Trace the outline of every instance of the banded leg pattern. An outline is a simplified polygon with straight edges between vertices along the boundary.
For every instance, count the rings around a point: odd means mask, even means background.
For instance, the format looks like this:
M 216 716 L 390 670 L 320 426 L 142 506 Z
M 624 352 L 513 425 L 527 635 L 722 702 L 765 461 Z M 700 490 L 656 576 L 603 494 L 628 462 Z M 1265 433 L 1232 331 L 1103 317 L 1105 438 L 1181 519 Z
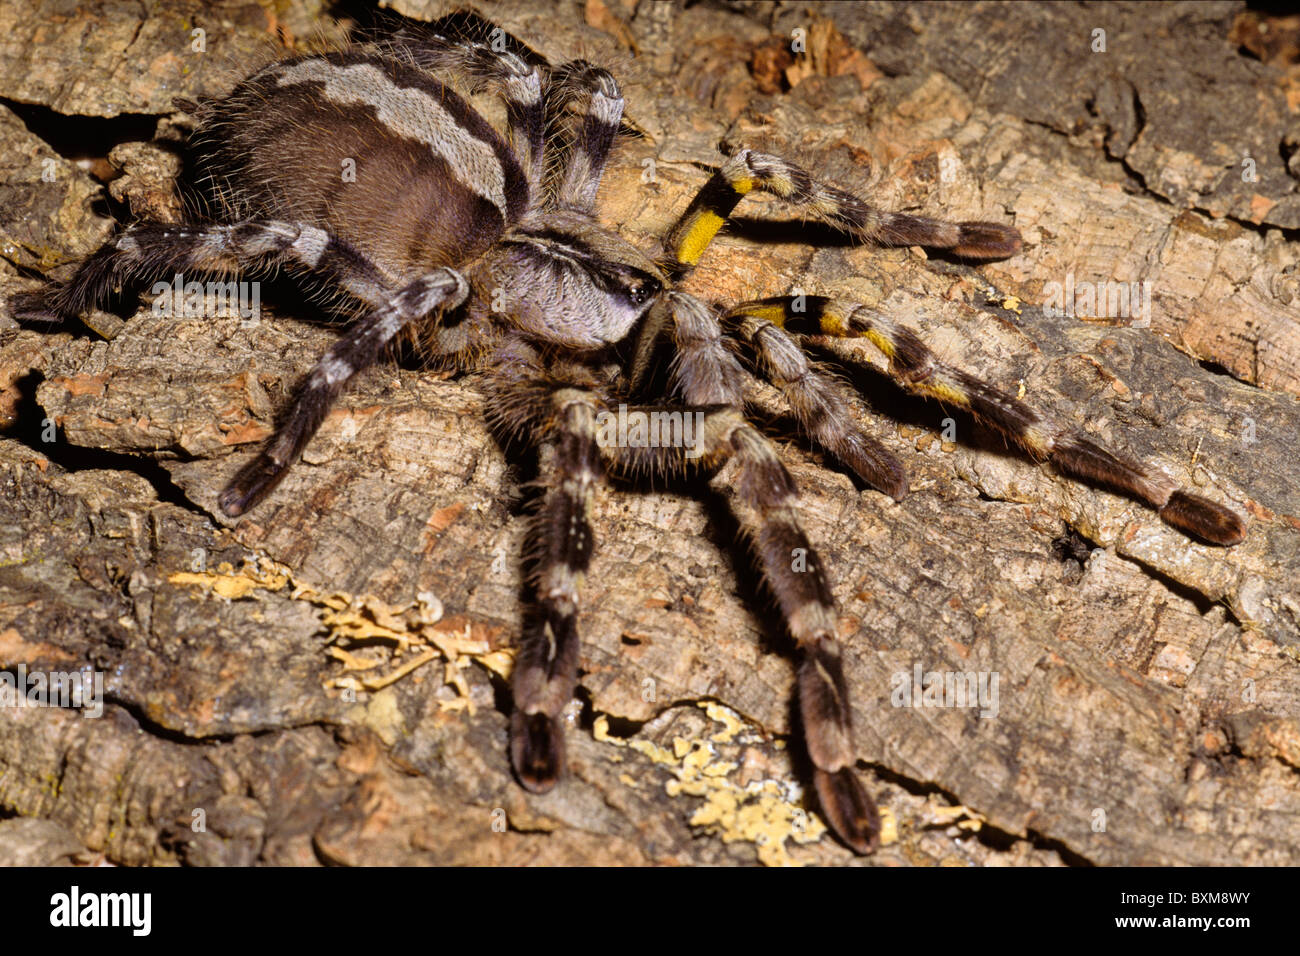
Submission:
M 511 761 L 521 785 L 533 792 L 545 792 L 555 784 L 565 768 L 562 712 L 574 695 L 580 660 L 580 642 L 576 625 L 580 586 L 591 559 L 594 541 L 588 515 L 594 489 L 603 479 L 604 474 L 596 438 L 597 398 L 584 390 L 564 387 L 554 393 L 551 402 L 554 413 L 549 429 L 554 435 L 543 477 L 548 489 L 534 527 L 536 619 L 525 629 L 516 659 L 512 685 L 514 704 L 510 728 Z
M 624 100 L 618 84 L 612 74 L 585 61 L 573 61 L 556 68 L 552 73 L 546 95 L 546 106 L 549 125 L 558 126 L 570 104 L 580 104 L 581 117 L 576 126 L 556 193 L 556 204 L 585 211 L 594 210 L 596 197 L 606 164 L 623 116 Z
M 1163 471 L 1126 458 L 1098 444 L 1074 428 L 1064 426 L 1016 398 L 990 386 L 966 372 L 942 363 L 913 331 L 861 305 L 813 296 L 798 297 L 803 310 L 794 310 L 795 297 L 779 297 L 761 300 L 735 308 L 733 314 L 759 316 L 793 334 L 829 338 L 864 337 L 889 360 L 889 375 L 905 389 L 966 410 L 1037 460 L 1049 462 L 1064 474 L 1133 498 L 1155 510 L 1165 522 L 1183 533 L 1211 544 L 1229 546 L 1244 539 L 1245 523 L 1239 514 L 1205 497 L 1181 488 Z
M 493 364 L 498 382 L 487 416 L 503 437 L 536 430 L 559 435 L 547 475 L 548 494 L 537 523 L 539 621 L 527 629 L 516 664 L 515 713 L 512 719 L 512 762 L 525 787 L 546 790 L 564 765 L 558 718 L 576 683 L 577 639 L 572 626 L 578 584 L 589 560 L 591 536 L 585 511 L 591 488 L 609 470 L 632 475 L 674 476 L 722 466 L 712 481 L 730 502 L 749 537 L 799 651 L 798 692 L 805 738 L 814 766 L 815 789 L 829 825 L 858 853 L 872 852 L 879 840 L 879 819 L 874 805 L 854 774 L 850 711 L 834 632 L 835 608 L 820 560 L 798 523 L 796 484 L 777 457 L 774 447 L 747 421 L 736 403 L 633 406 L 619 412 L 631 420 L 656 416 L 675 424 L 682 441 L 624 443 L 600 441 L 596 423 L 606 407 L 585 390 L 555 382 L 532 351 L 506 348 Z M 720 347 L 716 317 L 701 303 L 684 295 L 675 305 L 675 336 L 680 336 L 701 363 L 735 363 L 735 357 Z M 558 410 L 548 421 L 532 422 L 528 410 L 550 406 Z M 736 398 L 740 387 L 727 384 L 713 398 Z M 727 381 L 732 375 L 701 374 L 697 381 Z M 603 458 L 603 469 L 592 466 L 593 454 Z
M 971 259 L 997 259 L 1014 255 L 1021 247 L 1020 233 L 1012 227 L 980 220 L 957 223 L 879 210 L 843 189 L 819 182 L 803 169 L 777 156 L 740 149 L 712 175 L 665 238 L 666 266 L 675 278 L 685 275 L 698 263 L 705 250 L 742 198 L 755 190 L 768 193 L 796 205 L 835 228 L 868 241 L 888 245 L 917 245 L 947 250 Z
M 797 485 L 778 458 L 774 446 L 730 404 L 705 408 L 652 406 L 628 409 L 627 415 L 703 413 L 704 418 L 693 448 L 600 446 L 609 468 L 626 473 L 679 474 L 693 468 L 722 465 L 710 483 L 726 498 L 755 553 L 762 574 L 776 598 L 783 620 L 798 647 L 797 693 L 804 738 L 814 769 L 814 784 L 820 806 L 830 826 L 855 852 L 867 854 L 879 845 L 880 823 L 877 809 L 855 774 L 850 705 L 842 669 L 840 648 L 835 635 L 836 610 L 823 565 L 799 523 Z
M 284 265 L 325 275 L 364 302 L 377 303 L 390 291 L 382 275 L 359 250 L 325 231 L 303 223 L 270 220 L 218 226 L 180 225 L 145 222 L 134 224 L 87 259 L 68 283 L 15 299 L 15 314 L 24 319 L 52 322 L 65 321 L 106 303 L 114 290 L 153 278 L 171 278 L 171 274 L 190 270 L 218 273 L 258 266 Z
M 862 430 L 852 410 L 845 387 L 829 373 L 811 363 L 796 339 L 784 330 L 780 306 L 742 307 L 724 315 L 724 325 L 752 350 L 756 367 L 766 380 L 780 389 L 800 425 L 816 442 L 846 465 L 864 482 L 898 500 L 906 496 L 908 489 L 907 473 L 900 461 L 881 444 Z
M 413 281 L 388 296 L 388 300 L 353 323 L 319 361 L 294 400 L 288 416 L 259 455 L 238 472 L 218 499 L 222 510 L 231 517 L 241 515 L 263 498 L 280 480 L 319 427 L 339 394 L 355 374 L 373 364 L 404 327 L 437 311 L 458 307 L 468 295 L 468 282 L 456 271 L 445 267 Z
M 730 340 L 725 337 L 718 317 L 714 310 L 693 296 L 674 292 L 666 295 L 671 321 L 674 355 L 671 381 L 673 389 L 690 405 L 701 406 L 724 404 L 739 407 L 743 401 L 743 370 L 731 346 Z
M 725 497 L 752 546 L 762 574 L 775 596 L 784 620 L 799 649 L 798 698 L 805 740 L 814 768 L 814 782 L 820 805 L 830 825 L 856 853 L 870 853 L 878 846 L 880 825 L 877 809 L 855 775 L 850 706 L 841 667 L 839 645 L 835 635 L 836 609 L 825 571 L 799 523 L 797 485 L 780 460 L 772 443 L 746 420 L 741 411 L 743 373 L 715 312 L 692 296 L 677 293 L 669 301 L 678 356 L 672 384 L 696 408 L 720 402 L 707 410 L 697 454 L 703 463 L 725 462 L 710 483 Z M 642 470 L 654 467 L 643 449 L 630 450 Z
M 797 643 L 800 657 L 797 667 L 798 700 L 805 741 L 814 770 L 814 786 L 823 812 L 832 828 L 856 853 L 871 853 L 879 844 L 880 822 L 877 809 L 854 773 L 855 753 L 852 736 L 850 704 L 842 669 L 840 647 L 836 637 L 836 608 L 822 562 L 805 535 L 798 518 L 798 489 L 768 440 L 748 423 L 736 427 L 730 437 L 732 456 L 710 483 L 726 496 L 757 557 L 763 576 L 774 593 L 788 630 Z

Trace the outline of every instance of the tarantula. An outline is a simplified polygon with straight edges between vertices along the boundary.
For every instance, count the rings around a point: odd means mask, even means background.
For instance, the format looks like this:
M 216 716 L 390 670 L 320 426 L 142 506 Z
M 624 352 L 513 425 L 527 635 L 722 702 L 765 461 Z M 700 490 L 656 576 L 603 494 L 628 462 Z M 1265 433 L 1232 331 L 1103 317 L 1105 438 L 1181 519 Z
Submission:
M 777 385 L 806 434 L 869 485 L 898 500 L 909 490 L 903 465 L 854 421 L 844 387 L 804 356 L 805 340 L 863 336 L 889 359 L 889 375 L 904 389 L 964 409 L 1032 456 L 1071 476 L 1138 499 L 1183 532 L 1213 544 L 1232 545 L 1245 535 L 1239 515 L 1179 487 L 1163 472 L 1126 459 L 937 358 L 914 332 L 861 305 L 814 296 L 770 298 L 718 309 L 673 287 L 696 265 L 741 198 L 754 191 L 771 194 L 850 236 L 882 244 L 933 247 L 973 260 L 1011 257 L 1022 245 L 1016 228 L 990 222 L 953 223 L 880 211 L 779 157 L 739 148 L 714 172 L 655 250 L 640 251 L 596 217 L 597 188 L 624 115 L 620 87 L 609 72 L 580 60 L 553 67 L 511 36 L 494 45 L 442 22 L 398 30 L 384 42 L 275 62 L 246 77 L 226 97 L 183 106 L 195 114 L 198 167 L 218 204 L 216 220 L 177 225 L 138 221 L 85 261 L 69 282 L 28 296 L 18 310 L 28 319 L 64 321 L 104 303 L 117 288 L 174 272 L 287 268 L 332 293 L 355 320 L 310 372 L 272 438 L 232 479 L 218 500 L 227 516 L 240 516 L 265 497 L 293 464 L 349 381 L 399 342 L 416 342 L 432 363 L 482 373 L 489 421 L 499 434 L 536 443 L 544 492 L 533 529 L 532 609 L 523 629 L 513 676 L 509 753 L 518 782 L 533 793 L 551 789 L 565 768 L 562 712 L 575 693 L 579 667 L 578 594 L 595 545 L 587 514 L 594 491 L 608 473 L 703 474 L 725 491 L 798 651 L 797 700 L 816 794 L 828 824 L 856 853 L 869 853 L 879 844 L 879 813 L 858 779 L 832 589 L 798 519 L 797 488 L 771 443 L 742 412 L 747 374 Z M 598 417 L 639 397 L 631 412 L 689 412 L 703 416 L 696 449 L 600 440 Z M 499 96 L 507 129 L 499 132 L 466 99 L 478 93 Z M 664 347 L 675 353 L 666 368 L 654 360 Z M 356 165 L 353 180 L 339 174 L 349 160 Z

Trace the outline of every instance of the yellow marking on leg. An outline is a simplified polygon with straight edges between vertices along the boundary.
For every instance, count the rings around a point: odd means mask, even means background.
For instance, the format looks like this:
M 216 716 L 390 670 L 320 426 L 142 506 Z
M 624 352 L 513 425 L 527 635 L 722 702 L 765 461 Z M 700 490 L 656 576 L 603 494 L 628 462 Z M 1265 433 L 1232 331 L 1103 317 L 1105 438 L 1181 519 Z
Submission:
M 703 210 L 698 213 L 686 230 L 680 242 L 676 253 L 678 262 L 694 266 L 725 221 L 722 217 L 709 210 Z
M 728 181 L 728 185 L 739 195 L 744 196 L 753 189 L 755 184 L 753 179 L 749 177 L 743 177 L 738 179 Z
M 873 328 L 869 328 L 863 333 L 876 348 L 891 360 L 895 357 L 896 351 L 895 345 L 892 339 L 878 330 Z
M 1034 424 L 1023 430 L 1020 434 L 1020 439 L 1023 445 L 1035 456 L 1046 457 L 1050 455 L 1053 449 L 1053 443 L 1048 434 Z
M 846 337 L 850 335 L 850 331 L 846 315 L 828 306 L 823 311 L 820 321 L 820 328 L 823 334 L 839 337 Z
M 821 197 L 810 204 L 810 208 L 819 213 L 826 216 L 836 216 L 842 214 L 842 207 L 839 202 L 829 198 Z
M 781 198 L 787 198 L 794 192 L 794 184 L 790 178 L 774 172 L 764 176 L 763 180 L 765 189 Z M 747 181 L 752 189 L 753 183 L 752 179 Z
M 739 316 L 750 317 L 766 321 L 779 328 L 784 328 L 786 320 L 786 313 L 784 305 L 778 304 L 760 304 L 762 305 L 747 306 L 734 313 Z
M 936 399 L 965 408 L 970 407 L 970 398 L 966 391 L 951 383 L 940 380 L 933 380 L 922 384 L 918 387 Z

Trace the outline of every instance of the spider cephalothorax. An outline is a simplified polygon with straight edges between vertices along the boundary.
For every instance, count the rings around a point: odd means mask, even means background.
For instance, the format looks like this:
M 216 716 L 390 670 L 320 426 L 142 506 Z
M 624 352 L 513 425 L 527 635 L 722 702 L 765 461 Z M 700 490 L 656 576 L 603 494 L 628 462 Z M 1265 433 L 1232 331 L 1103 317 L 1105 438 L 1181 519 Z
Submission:
M 744 418 L 743 383 L 753 373 L 780 387 L 806 434 L 873 487 L 898 499 L 908 492 L 905 469 L 855 423 L 841 385 L 807 360 L 802 338 L 863 336 L 888 357 L 890 374 L 904 389 L 964 408 L 1031 455 L 1066 474 L 1132 496 L 1184 532 L 1214 544 L 1236 544 L 1245 532 L 1238 514 L 1180 488 L 1163 472 L 1123 458 L 961 371 L 942 364 L 915 333 L 862 306 L 820 297 L 777 298 L 717 309 L 672 287 L 695 266 L 739 200 L 754 190 L 770 193 L 852 236 L 881 243 L 938 247 L 975 260 L 1011 256 L 1021 247 L 1015 228 L 986 222 L 951 223 L 878 211 L 779 157 L 739 149 L 715 172 L 653 253 L 642 253 L 596 219 L 595 194 L 624 110 L 613 76 L 582 61 L 551 68 L 512 39 L 497 51 L 443 25 L 403 29 L 384 44 L 275 62 L 242 81 L 229 96 L 196 106 L 198 166 L 218 209 L 217 221 L 184 225 L 137 222 L 85 262 L 70 283 L 27 298 L 19 311 L 29 318 L 62 321 L 103 303 L 117 286 L 191 270 L 290 268 L 329 292 L 354 322 L 309 374 L 273 439 L 231 481 L 219 500 L 227 515 L 241 515 L 269 493 L 299 455 L 348 381 L 401 339 L 416 340 L 432 362 L 481 373 L 489 418 L 500 433 L 538 443 L 545 494 L 533 529 L 532 608 L 516 655 L 510 753 L 518 780 L 531 791 L 551 788 L 564 769 L 562 712 L 573 696 L 579 668 L 578 593 L 594 547 L 587 507 L 605 472 L 703 474 L 727 497 L 798 650 L 798 701 L 818 799 L 831 826 L 856 852 L 869 852 L 878 844 L 879 815 L 857 778 L 833 598 L 823 569 L 799 524 L 796 486 L 768 439 Z M 597 421 L 618 405 L 631 413 L 689 414 L 701 424 L 689 443 L 603 441 Z M 508 129 L 500 134 L 455 89 L 499 93 Z M 650 374 L 663 347 L 674 353 L 665 375 Z

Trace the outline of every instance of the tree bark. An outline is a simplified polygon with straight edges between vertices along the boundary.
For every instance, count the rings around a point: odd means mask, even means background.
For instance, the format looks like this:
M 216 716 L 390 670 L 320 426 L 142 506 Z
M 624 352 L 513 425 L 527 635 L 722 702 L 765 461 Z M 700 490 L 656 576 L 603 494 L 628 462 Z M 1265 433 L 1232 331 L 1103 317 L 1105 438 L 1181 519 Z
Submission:
M 886 813 L 886 845 L 859 861 L 824 832 L 791 736 L 792 650 L 721 501 L 703 485 L 662 491 L 617 480 L 594 504 L 597 549 L 583 592 L 584 672 L 568 736 L 570 775 L 549 795 L 529 796 L 511 779 L 506 753 L 506 677 L 521 615 L 525 460 L 488 435 L 478 383 L 390 363 L 359 376 L 278 490 L 239 522 L 223 518 L 215 499 L 337 332 L 276 286 L 260 319 L 95 315 L 97 335 L 0 328 L 0 667 L 102 673 L 106 703 L 98 720 L 64 709 L 0 707 L 0 815 L 0 861 L 106 858 L 120 864 L 368 863 L 1292 864 L 1300 862 L 1300 496 L 1294 445 L 1300 426 L 1294 230 L 1299 207 L 1282 143 L 1293 71 L 1237 52 L 1240 5 L 1104 6 L 816 4 L 674 6 L 629 0 L 489 4 L 481 12 L 556 62 L 579 54 L 616 68 L 637 130 L 610 165 L 601 190 L 602 219 L 645 248 L 665 232 L 718 162 L 719 141 L 777 151 L 885 208 L 1014 223 L 1026 240 L 1020 256 L 975 268 L 915 251 L 850 244 L 775 202 L 747 200 L 685 287 L 712 302 L 790 293 L 845 295 L 908 322 L 942 357 L 1250 516 L 1246 541 L 1230 550 L 1191 543 L 1138 504 L 1071 481 L 1007 449 L 967 417 L 902 394 L 863 341 L 830 354 L 857 388 L 869 430 L 909 466 L 912 493 L 900 503 L 860 486 L 800 438 L 775 391 L 753 388 L 753 415 L 775 436 L 802 491 L 805 527 L 833 576 L 863 779 Z M 0 295 L 36 287 L 38 274 L 61 277 L 113 229 L 88 163 L 68 143 L 129 139 L 142 113 L 162 120 L 154 143 L 119 143 L 111 191 L 118 217 L 174 211 L 171 97 L 216 93 L 267 41 L 341 30 L 313 6 L 156 3 L 142 20 L 137 5 L 91 4 L 117 37 L 90 57 L 69 41 L 77 23 L 25 37 L 36 10 L 0 24 L 0 97 L 0 143 Z M 977 707 L 896 706 L 918 671 L 996 675 L 997 697 Z M 1055 289 L 1148 282 L 1150 315 L 1104 318 L 1106 308 L 1044 311 Z M 193 53 L 186 24 L 207 26 L 207 53 Z M 1243 154 L 1256 160 L 1257 181 L 1239 180 Z

